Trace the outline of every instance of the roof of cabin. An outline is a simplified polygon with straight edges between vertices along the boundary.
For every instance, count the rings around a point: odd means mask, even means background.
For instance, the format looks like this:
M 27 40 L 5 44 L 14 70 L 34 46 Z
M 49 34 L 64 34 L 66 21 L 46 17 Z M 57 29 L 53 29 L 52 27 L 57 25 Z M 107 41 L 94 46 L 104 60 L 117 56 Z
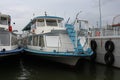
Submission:
M 46 18 L 46 19 L 48 18 L 52 19 L 50 18 L 54 19 L 58 19 L 63 20 L 63 18 L 54 16 L 39 16 L 34 18 L 35 19 Z
M 0 13 L 0 16 L 3 17 L 10 17 L 10 15 Z
M 113 24 L 112 27 L 120 27 L 120 23 L 116 24 Z
M 30 30 L 31 27 L 30 27 L 33 21 L 37 19 L 54 19 L 63 20 L 63 18 L 62 17 L 50 16 L 40 16 L 33 18 L 22 30 L 22 31 L 29 30 Z

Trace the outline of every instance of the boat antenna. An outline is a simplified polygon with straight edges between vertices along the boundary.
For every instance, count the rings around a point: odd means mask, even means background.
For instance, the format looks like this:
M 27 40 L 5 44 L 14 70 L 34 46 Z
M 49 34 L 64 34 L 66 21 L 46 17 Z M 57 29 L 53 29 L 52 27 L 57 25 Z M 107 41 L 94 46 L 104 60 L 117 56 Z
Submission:
M 33 18 L 35 15 L 35 13 L 33 13 Z
M 47 12 L 45 10 L 45 16 L 47 16 Z
M 79 15 L 82 11 L 81 11 L 77 13 L 75 19 L 75 21 L 73 22 L 73 26 L 77 20 Z
M 67 24 L 69 22 L 70 18 L 71 17 L 69 17 L 66 23 Z

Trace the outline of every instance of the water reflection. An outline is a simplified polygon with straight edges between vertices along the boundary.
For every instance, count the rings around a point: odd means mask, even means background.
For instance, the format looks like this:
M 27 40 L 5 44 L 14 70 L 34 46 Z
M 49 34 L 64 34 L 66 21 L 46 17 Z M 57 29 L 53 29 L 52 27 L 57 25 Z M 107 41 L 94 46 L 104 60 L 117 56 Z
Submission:
M 65 65 L 53 62 L 42 60 L 33 60 L 32 58 L 28 59 L 20 58 L 21 59 L 13 60 L 4 60 L 0 61 L 0 80 L 116 80 L 120 79 L 119 73 L 120 75 L 120 69 L 115 68 L 111 67 L 107 67 L 103 65 L 89 62 L 87 61 L 81 60 L 79 64 L 75 67 L 72 67 Z
M 116 76 L 115 77 L 116 73 L 120 73 L 120 69 L 112 68 L 112 67 L 110 68 L 106 67 L 106 66 L 94 63 L 93 63 L 86 61 L 81 61 L 79 65 L 77 67 L 73 68 L 72 68 L 68 66 L 57 63 L 42 61 L 38 62 L 40 61 L 35 62 L 27 61 L 29 62 L 24 61 L 24 67 L 25 65 L 27 69 L 27 71 L 28 69 L 31 74 L 31 76 L 29 76 L 29 80 L 35 80 L 33 79 L 40 80 L 49 80 L 47 79 L 52 80 L 118 80 L 118 77 L 120 76 Z
M 16 79 L 21 80 L 25 80 L 29 79 L 30 73 L 25 67 L 23 64 L 22 58 L 20 61 L 20 70 L 21 70 L 18 78 Z
M 106 67 L 105 71 L 104 72 L 105 77 L 104 80 L 114 80 L 114 72 L 112 68 L 110 67 Z
M 15 58 L 17 59 L 9 58 L 5 57 L 7 58 L 2 59 L 4 58 L 0 58 L 0 80 L 16 80 L 16 77 L 20 69 L 19 68 L 19 59 Z

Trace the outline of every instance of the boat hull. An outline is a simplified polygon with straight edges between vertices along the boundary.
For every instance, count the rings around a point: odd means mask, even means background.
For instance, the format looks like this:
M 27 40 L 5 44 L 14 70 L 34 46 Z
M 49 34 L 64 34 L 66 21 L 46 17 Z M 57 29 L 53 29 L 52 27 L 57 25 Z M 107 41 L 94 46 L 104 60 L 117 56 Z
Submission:
M 47 54 L 41 52 L 37 53 L 32 51 L 33 50 L 27 49 L 25 49 L 25 53 L 23 54 L 27 55 L 36 56 L 40 57 L 40 59 L 44 59 L 52 61 L 57 62 L 68 65 L 73 66 L 75 66 L 79 60 L 79 59 L 83 58 L 80 56 L 72 55 L 62 54 L 56 53 L 58 54 L 54 54 L 54 52 L 52 53 L 47 52 L 49 53 Z M 71 53 L 70 52 L 70 54 L 71 54 Z
M 6 51 L 1 51 L 0 53 L 0 57 L 10 56 L 15 55 L 17 55 L 21 53 L 22 51 L 23 53 L 23 48 L 18 49 L 20 48 L 15 49 Z
M 106 64 L 105 59 L 105 54 L 110 53 L 108 54 L 112 53 L 114 57 L 114 61 L 112 65 L 112 66 L 120 68 L 120 61 L 119 63 L 120 59 L 120 53 L 119 55 L 120 51 L 120 48 L 119 50 L 120 46 L 120 42 L 119 44 L 120 38 L 119 36 L 113 36 L 115 37 L 109 36 L 111 37 L 108 36 L 104 37 L 106 36 L 103 37 L 93 37 L 89 38 L 89 42 L 91 42 L 91 40 L 95 40 L 97 44 L 96 52 L 97 54 L 96 62 L 103 63 L 101 64 Z M 105 49 L 105 45 L 108 40 L 109 42 L 109 40 L 113 42 L 114 46 L 114 50 L 110 51 L 108 51 Z

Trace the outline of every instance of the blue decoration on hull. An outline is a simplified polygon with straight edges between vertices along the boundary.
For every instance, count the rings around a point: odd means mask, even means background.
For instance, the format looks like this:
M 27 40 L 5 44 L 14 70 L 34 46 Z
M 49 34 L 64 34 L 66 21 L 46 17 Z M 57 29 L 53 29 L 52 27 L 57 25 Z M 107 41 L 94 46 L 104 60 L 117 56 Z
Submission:
M 0 56 L 5 55 L 3 56 L 8 55 L 18 54 L 20 54 L 18 53 L 23 52 L 24 49 L 22 48 L 18 49 L 17 47 L 17 49 L 6 51 L 0 51 Z
M 92 55 L 92 53 L 88 54 L 77 54 L 70 52 L 49 52 L 41 51 L 30 49 L 25 49 L 26 52 L 29 52 L 29 55 L 31 53 L 35 55 L 35 54 L 38 55 L 43 55 L 56 56 L 67 56 L 80 57 L 87 57 Z

